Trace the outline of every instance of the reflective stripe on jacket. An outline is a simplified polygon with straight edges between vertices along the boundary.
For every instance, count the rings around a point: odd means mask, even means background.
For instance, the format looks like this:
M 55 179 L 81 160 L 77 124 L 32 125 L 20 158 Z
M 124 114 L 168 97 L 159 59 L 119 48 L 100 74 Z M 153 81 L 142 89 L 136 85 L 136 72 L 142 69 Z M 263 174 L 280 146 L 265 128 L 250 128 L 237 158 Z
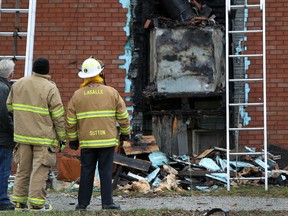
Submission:
M 122 134 L 130 134 L 130 124 L 129 115 L 124 101 L 118 92 L 114 88 L 97 83 L 91 83 L 84 87 L 77 90 L 72 97 L 68 105 L 66 124 L 67 135 L 70 140 L 74 140 L 79 139 L 80 147 L 83 148 L 97 148 L 117 146 L 118 144 L 116 122 L 118 122 Z
M 59 91 L 55 84 L 51 80 L 49 75 L 44 75 L 33 73 L 31 76 L 22 78 L 15 82 L 12 87 L 7 100 L 7 106 L 10 111 L 13 111 L 14 119 L 14 140 L 17 142 L 37 145 L 58 146 L 58 141 L 64 141 L 66 137 L 65 126 L 64 109 Z

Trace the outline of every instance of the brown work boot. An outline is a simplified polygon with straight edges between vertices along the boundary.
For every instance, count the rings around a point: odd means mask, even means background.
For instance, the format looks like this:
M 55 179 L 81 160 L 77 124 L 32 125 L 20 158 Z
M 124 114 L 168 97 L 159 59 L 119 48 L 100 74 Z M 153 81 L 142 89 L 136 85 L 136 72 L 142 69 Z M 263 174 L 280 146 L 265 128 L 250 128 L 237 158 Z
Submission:
M 25 203 L 16 202 L 15 207 L 15 211 L 28 211 L 29 210 L 27 204 Z
M 52 205 L 48 204 L 43 205 L 45 206 L 30 205 L 30 211 L 52 211 L 53 209 Z

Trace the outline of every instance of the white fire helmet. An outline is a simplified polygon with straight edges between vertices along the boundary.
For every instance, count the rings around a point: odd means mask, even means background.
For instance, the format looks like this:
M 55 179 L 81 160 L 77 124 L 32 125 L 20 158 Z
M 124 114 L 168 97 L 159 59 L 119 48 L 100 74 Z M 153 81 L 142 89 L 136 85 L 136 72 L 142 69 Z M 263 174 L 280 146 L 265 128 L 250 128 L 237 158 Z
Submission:
M 92 57 L 90 57 L 83 62 L 81 71 L 78 74 L 79 77 L 82 78 L 88 78 L 96 76 L 101 73 L 101 72 L 104 68 L 105 67 L 100 65 L 102 64 L 94 58 Z

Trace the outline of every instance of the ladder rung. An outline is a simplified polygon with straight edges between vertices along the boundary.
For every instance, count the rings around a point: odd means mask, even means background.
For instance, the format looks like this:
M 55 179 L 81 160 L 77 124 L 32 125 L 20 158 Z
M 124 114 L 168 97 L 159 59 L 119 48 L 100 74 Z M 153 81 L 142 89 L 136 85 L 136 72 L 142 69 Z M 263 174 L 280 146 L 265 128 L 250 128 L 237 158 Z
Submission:
M 25 56 L 0 56 L 0 59 L 12 59 L 16 58 L 18 60 L 25 60 Z
M 244 78 L 242 79 L 229 79 L 229 82 L 244 82 L 249 81 L 247 82 L 252 81 L 263 81 L 263 78 L 251 78 L 253 79 L 249 78 L 249 79 Z
M 265 129 L 262 127 L 256 128 L 256 127 L 254 128 L 229 128 L 230 131 L 240 131 L 243 130 L 241 131 L 248 130 L 261 130 Z
M 260 4 L 248 5 L 250 4 L 246 4 L 244 5 L 230 5 L 230 8 L 233 9 L 240 9 L 245 8 L 243 9 L 248 8 L 261 8 L 261 5 Z
M 263 103 L 233 103 L 229 104 L 229 106 L 256 106 L 263 105 Z
M 229 179 L 233 180 L 258 180 L 265 179 L 265 177 L 233 177 Z
M 264 55 L 262 54 L 241 54 L 237 55 L 229 55 L 229 57 L 261 57 Z
M 232 34 L 235 33 L 260 33 L 264 31 L 262 30 L 236 30 L 238 31 L 234 30 L 236 31 L 230 31 L 228 32 Z
M 17 13 L 15 12 L 24 13 L 29 13 L 29 9 L 0 9 L 0 13 Z
M 240 152 L 236 153 L 236 152 L 231 153 L 233 152 L 229 153 L 229 155 L 264 155 L 264 152 Z
M 0 36 L 13 36 L 14 34 L 14 32 L 0 32 Z M 20 36 L 27 36 L 27 32 L 18 32 L 17 34 Z

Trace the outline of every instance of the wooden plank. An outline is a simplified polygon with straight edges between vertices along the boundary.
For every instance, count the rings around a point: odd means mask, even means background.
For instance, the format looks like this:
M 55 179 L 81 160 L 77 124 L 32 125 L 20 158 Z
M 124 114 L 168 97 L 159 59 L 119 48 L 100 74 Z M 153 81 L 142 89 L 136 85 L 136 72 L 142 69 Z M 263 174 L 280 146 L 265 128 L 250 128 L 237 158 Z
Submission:
M 180 116 L 178 122 L 179 122 L 178 125 L 177 137 L 178 141 L 178 155 L 185 155 L 189 154 L 188 138 L 187 131 L 187 127 L 185 122 L 183 122 L 182 116 Z
M 126 155 L 134 155 L 146 153 L 150 153 L 154 151 L 159 151 L 159 148 L 157 144 L 153 144 L 149 145 L 145 145 L 137 146 L 133 145 L 129 146 L 124 146 L 123 144 L 123 149 Z
M 149 169 L 151 165 L 151 162 L 138 159 L 135 159 L 131 158 L 115 153 L 114 154 L 114 159 L 113 163 L 127 167 L 133 168 L 139 170 L 146 171 L 146 173 Z
M 162 149 L 161 136 L 161 132 L 162 128 L 160 122 L 160 117 L 158 116 L 152 116 L 152 128 L 153 134 L 156 140 L 156 144 L 157 143 L 159 148 Z
M 141 138 L 139 142 L 140 146 L 141 145 L 156 144 L 156 140 L 154 136 L 152 135 L 148 135 L 144 136 L 141 136 Z
M 161 143 L 162 141 L 161 147 L 161 151 L 166 154 L 168 155 L 172 155 L 171 149 L 172 143 L 171 139 L 172 137 L 172 124 L 171 115 L 164 115 L 161 122 L 162 129 L 161 134 Z
M 192 171 L 178 171 L 178 176 L 194 177 L 205 177 L 206 174 L 216 173 L 215 171 L 201 170 L 194 170 Z M 233 174 L 235 175 L 235 172 L 232 172 L 231 170 L 230 175 L 234 175 Z M 222 172 L 218 172 L 217 173 L 221 174 L 219 173 L 223 173 Z M 226 174 L 226 172 L 224 173 L 223 171 L 224 174 Z
M 172 130 L 172 135 L 171 142 L 172 140 L 171 152 L 176 155 L 179 155 L 178 142 L 177 136 L 178 132 L 178 120 L 176 116 L 173 117 Z

